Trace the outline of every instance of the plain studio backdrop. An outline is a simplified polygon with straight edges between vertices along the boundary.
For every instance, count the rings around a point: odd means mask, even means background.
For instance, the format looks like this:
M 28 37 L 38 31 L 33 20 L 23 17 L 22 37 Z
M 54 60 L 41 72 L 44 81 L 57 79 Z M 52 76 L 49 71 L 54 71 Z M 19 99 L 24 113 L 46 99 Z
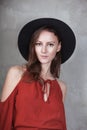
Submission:
M 62 79 L 66 82 L 67 86 L 67 94 L 65 102 L 65 109 L 66 113 L 67 125 L 68 130 L 86 130 L 87 128 L 87 64 L 87 13 L 87 0 L 0 0 L 0 90 L 2 88 L 8 68 L 12 66 L 12 65 L 16 65 L 18 64 L 20 65 L 26 62 L 22 57 L 19 52 L 17 46 L 17 38 L 19 31 L 24 24 L 36 18 L 45 17 L 51 17 L 56 18 L 62 20 L 68 24 L 73 30 L 76 36 L 76 48 L 74 53 L 70 59 L 64 64 L 62 65 L 61 72 L 61 79 Z

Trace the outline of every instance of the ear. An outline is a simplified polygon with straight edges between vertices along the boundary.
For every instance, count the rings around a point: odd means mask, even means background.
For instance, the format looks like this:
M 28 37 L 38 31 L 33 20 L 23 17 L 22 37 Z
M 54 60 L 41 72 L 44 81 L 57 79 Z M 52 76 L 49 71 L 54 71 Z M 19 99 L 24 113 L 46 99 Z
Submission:
M 59 42 L 58 45 L 57 51 L 58 53 L 61 49 L 61 42 Z

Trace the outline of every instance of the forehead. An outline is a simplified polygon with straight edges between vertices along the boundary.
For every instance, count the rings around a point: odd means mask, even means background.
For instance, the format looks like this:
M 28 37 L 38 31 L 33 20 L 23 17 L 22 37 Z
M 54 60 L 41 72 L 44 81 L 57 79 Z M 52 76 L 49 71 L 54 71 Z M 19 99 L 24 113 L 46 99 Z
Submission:
M 41 40 L 45 39 L 49 40 L 47 39 L 52 40 L 57 40 L 58 42 L 58 39 L 56 35 L 54 33 L 47 30 L 42 30 L 39 35 L 37 40 L 38 40 L 42 39 Z

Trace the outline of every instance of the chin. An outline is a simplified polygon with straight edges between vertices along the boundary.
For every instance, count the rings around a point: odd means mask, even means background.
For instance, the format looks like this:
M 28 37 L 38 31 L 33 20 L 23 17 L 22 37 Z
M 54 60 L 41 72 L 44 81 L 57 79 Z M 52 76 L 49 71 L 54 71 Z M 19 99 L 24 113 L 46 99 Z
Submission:
M 47 64 L 51 63 L 51 61 L 40 61 L 41 64 Z

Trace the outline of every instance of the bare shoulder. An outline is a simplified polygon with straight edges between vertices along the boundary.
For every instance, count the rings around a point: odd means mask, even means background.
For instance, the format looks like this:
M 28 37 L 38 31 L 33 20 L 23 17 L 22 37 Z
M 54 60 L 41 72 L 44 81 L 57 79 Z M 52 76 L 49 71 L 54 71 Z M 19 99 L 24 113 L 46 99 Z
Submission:
M 9 68 L 7 75 L 15 76 L 19 75 L 17 76 L 23 76 L 21 75 L 25 72 L 26 68 L 25 70 L 24 66 L 21 66 L 17 65 L 15 66 L 11 66 L 13 67 Z
M 63 96 L 63 102 L 65 99 L 67 89 L 67 86 L 65 82 L 61 80 L 57 79 L 61 89 Z
M 12 79 L 11 80 L 13 79 L 13 83 L 14 82 L 21 78 L 23 74 L 25 71 L 24 67 L 22 66 L 17 65 L 15 66 L 10 67 L 7 73 L 6 79 L 10 79 L 8 80 Z
M 25 68 L 23 66 L 19 66 L 18 65 L 10 67 L 7 73 L 5 81 L 2 89 L 1 100 L 1 101 L 5 101 L 14 89 L 22 77 L 23 73 L 25 72 Z

